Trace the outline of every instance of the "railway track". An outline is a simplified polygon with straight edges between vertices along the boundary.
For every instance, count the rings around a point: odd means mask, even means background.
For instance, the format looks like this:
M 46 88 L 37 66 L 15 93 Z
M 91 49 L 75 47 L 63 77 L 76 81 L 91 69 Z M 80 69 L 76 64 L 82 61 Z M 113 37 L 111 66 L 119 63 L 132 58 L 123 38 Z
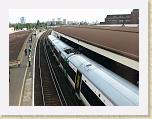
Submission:
M 49 57 L 46 47 L 45 40 L 43 43 L 45 55 L 47 60 L 48 65 L 50 73 L 51 73 L 51 78 L 52 76 L 53 82 L 54 84 L 59 98 L 61 103 L 61 105 L 66 106 L 67 106 L 67 103 L 61 89 L 57 78 L 51 63 Z
M 57 106 L 62 105 L 62 103 L 54 81 L 53 72 L 52 73 L 48 64 L 48 62 L 46 58 L 43 44 L 43 40 L 46 34 L 45 32 L 42 36 L 43 37 L 40 37 L 37 48 L 37 54 L 35 54 L 39 57 L 35 59 L 37 59 L 36 64 L 38 67 L 37 69 L 36 67 L 36 74 L 37 72 L 35 83 L 35 105 L 40 106 L 52 106 L 50 105 Z M 37 64 L 38 62 L 38 65 Z
M 61 70 L 59 66 L 59 64 L 56 60 L 53 55 L 53 53 L 47 44 L 47 42 L 46 40 L 49 33 L 50 35 L 50 31 L 47 31 L 41 36 L 38 42 L 36 54 L 36 60 L 35 65 L 36 67 L 35 72 L 36 76 L 35 74 L 34 99 L 34 105 L 37 106 L 66 106 L 71 105 L 73 106 L 82 105 L 79 100 L 77 100 L 68 82 L 66 82 L 65 78 L 66 78 L 64 74 Z

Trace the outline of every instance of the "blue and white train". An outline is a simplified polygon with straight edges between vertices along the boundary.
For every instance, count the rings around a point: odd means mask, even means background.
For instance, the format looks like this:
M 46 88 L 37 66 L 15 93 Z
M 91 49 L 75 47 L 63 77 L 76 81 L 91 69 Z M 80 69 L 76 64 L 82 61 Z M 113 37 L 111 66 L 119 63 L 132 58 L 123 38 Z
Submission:
M 60 63 L 62 68 L 67 76 L 69 81 L 73 87 L 75 91 L 78 98 L 86 105 L 90 105 L 99 106 L 103 105 L 112 106 L 138 106 L 139 104 L 139 88 L 125 79 L 116 74 L 97 63 L 88 58 L 82 54 L 81 54 L 77 52 L 71 47 L 66 44 L 59 39 L 52 35 L 49 35 L 48 38 L 49 39 L 49 43 L 57 59 Z

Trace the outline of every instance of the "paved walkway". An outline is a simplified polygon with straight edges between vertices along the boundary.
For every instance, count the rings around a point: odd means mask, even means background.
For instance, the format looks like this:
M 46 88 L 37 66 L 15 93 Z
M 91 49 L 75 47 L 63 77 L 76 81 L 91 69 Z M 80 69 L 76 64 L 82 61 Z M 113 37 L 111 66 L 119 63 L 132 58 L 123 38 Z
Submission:
M 38 33 L 36 37 L 34 36 L 33 35 L 33 39 L 31 44 L 28 40 L 28 38 L 24 45 L 21 52 L 20 51 L 21 63 L 19 67 L 14 67 L 10 68 L 10 75 L 9 92 L 9 105 L 12 106 L 19 106 L 24 105 L 28 106 L 32 105 L 32 101 L 33 83 L 33 65 L 35 50 L 36 45 L 37 41 L 42 34 L 44 32 Z M 26 56 L 25 57 L 24 52 L 25 46 L 28 50 L 30 43 L 32 46 L 32 51 L 31 55 L 32 59 L 32 63 L 31 67 L 28 67 L 28 55 Z

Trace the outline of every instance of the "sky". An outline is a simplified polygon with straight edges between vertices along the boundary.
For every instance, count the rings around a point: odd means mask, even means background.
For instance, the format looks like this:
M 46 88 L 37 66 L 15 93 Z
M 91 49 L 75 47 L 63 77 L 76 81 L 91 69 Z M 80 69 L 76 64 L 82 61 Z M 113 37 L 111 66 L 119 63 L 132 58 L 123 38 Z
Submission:
M 36 20 L 40 20 L 40 22 L 42 22 L 51 21 L 54 17 L 56 21 L 58 19 L 56 18 L 66 19 L 68 21 L 86 21 L 91 23 L 92 22 L 96 22 L 96 19 L 99 22 L 104 22 L 106 15 L 115 14 L 130 14 L 133 9 L 10 9 L 9 12 L 9 22 L 12 23 L 20 23 L 20 19 L 21 17 L 25 17 L 26 19 L 26 23 L 33 23 L 38 21 Z

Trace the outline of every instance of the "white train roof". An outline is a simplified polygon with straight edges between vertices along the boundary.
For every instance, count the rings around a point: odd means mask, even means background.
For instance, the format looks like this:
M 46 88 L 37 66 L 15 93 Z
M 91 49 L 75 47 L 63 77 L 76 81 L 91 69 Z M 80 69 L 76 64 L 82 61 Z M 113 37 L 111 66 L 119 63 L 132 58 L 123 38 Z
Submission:
M 72 49 L 74 49 L 63 42 L 59 40 L 59 39 L 52 35 L 49 35 L 48 37 L 51 41 L 54 46 L 61 52 L 61 56 L 63 54 L 65 58 L 66 56 L 66 58 L 72 54 L 75 54 L 73 53 L 69 53 L 69 54 L 65 52 L 65 50 Z
M 116 74 L 107 69 L 100 65 L 90 60 L 83 55 L 79 54 L 75 55 L 73 55 L 67 59 L 71 62 L 75 67 L 77 67 L 80 72 L 95 86 L 99 90 L 112 102 L 116 105 L 121 105 L 121 106 L 125 105 L 129 106 L 130 105 L 138 105 L 139 101 L 139 94 L 138 87 L 132 84 L 126 80 L 122 78 Z

